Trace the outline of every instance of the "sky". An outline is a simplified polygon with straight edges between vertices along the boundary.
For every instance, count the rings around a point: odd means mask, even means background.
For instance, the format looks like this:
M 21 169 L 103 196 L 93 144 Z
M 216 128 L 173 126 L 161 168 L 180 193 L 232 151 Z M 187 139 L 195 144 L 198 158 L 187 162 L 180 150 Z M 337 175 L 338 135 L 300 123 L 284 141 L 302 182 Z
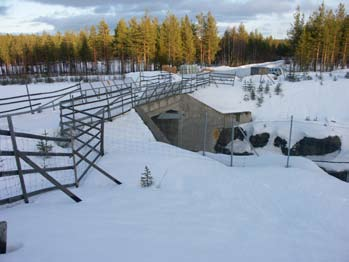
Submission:
M 293 21 L 293 13 L 299 4 L 301 11 L 305 13 L 306 17 L 320 5 L 323 0 L 205 0 L 201 1 L 195 0 L 174 0 L 170 1 L 160 0 L 78 0 L 0 0 L 0 33 L 12 33 L 17 34 L 21 33 L 62 32 L 70 30 L 76 31 L 92 25 L 97 25 L 101 19 L 105 19 L 113 31 L 118 20 L 122 18 L 127 20 L 132 17 L 141 17 L 147 11 L 151 16 L 155 16 L 162 20 L 169 11 L 180 17 L 187 15 L 194 21 L 196 15 L 201 12 L 206 13 L 210 10 L 215 17 L 220 34 L 230 27 L 244 23 L 248 31 L 257 30 L 265 36 L 272 36 L 279 39 L 286 38 L 288 29 Z M 328 0 L 324 4 L 329 8 L 336 9 L 340 1 Z M 345 4 L 348 11 L 348 4 Z

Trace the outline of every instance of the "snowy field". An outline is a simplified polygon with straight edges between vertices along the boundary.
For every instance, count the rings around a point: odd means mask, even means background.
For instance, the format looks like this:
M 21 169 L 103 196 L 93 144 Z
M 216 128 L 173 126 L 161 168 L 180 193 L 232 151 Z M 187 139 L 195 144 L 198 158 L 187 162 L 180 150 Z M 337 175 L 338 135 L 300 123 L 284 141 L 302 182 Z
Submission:
M 77 261 L 91 262 L 100 261 L 254 261 L 346 262 L 349 258 L 348 244 L 349 240 L 349 197 L 348 184 L 328 175 L 308 159 L 292 156 L 290 168 L 285 168 L 286 157 L 267 151 L 260 157 L 234 157 L 234 167 L 228 167 L 230 159 L 227 155 L 208 154 L 204 156 L 155 141 L 149 130 L 133 110 L 126 114 L 105 125 L 105 155 L 97 164 L 124 183 L 119 186 L 92 170 L 82 182 L 80 188 L 71 190 L 84 200 L 77 205 L 59 191 L 44 194 L 30 198 L 30 205 L 19 202 L 6 206 L 0 206 L 0 219 L 8 222 L 8 254 L 0 256 L 0 262 Z M 283 96 L 266 97 L 262 107 L 256 107 L 255 102 L 243 100 L 242 82 L 236 81 L 235 87 L 213 86 L 197 91 L 193 96 L 225 112 L 251 110 L 256 123 L 280 118 L 287 120 L 292 113 L 298 121 L 304 121 L 307 116 L 325 129 L 317 130 L 319 137 L 328 132 L 324 124 L 348 126 L 347 86 L 349 81 L 343 78 L 344 72 L 338 72 L 338 82 L 325 78 L 323 85 L 315 81 L 282 84 Z M 40 114 L 16 116 L 13 121 L 17 130 L 39 133 L 46 129 L 52 135 L 58 127 L 59 111 L 48 110 Z M 140 188 L 140 176 L 147 164 L 154 178 L 154 185 L 149 188 Z M 320 102 L 314 100 L 314 93 L 319 92 Z M 265 128 L 265 124 L 253 127 L 257 130 Z M 269 128 L 280 128 L 279 124 Z M 303 131 L 312 132 L 307 127 Z
M 349 238 L 347 222 L 349 218 L 349 192 L 346 184 L 326 174 L 311 162 L 302 158 L 292 158 L 292 168 L 284 168 L 284 156 L 266 156 L 262 158 L 235 157 L 236 167 L 232 168 L 209 158 L 154 141 L 150 133 L 135 112 L 131 112 L 106 125 L 106 155 L 97 163 L 124 183 L 119 187 L 96 172 L 90 172 L 80 188 L 72 190 L 84 200 L 77 205 L 59 191 L 32 197 L 29 206 L 21 203 L 0 207 L 1 220 L 8 220 L 8 237 L 9 253 L 1 256 L 1 261 L 7 262 L 68 261 L 110 261 L 116 257 L 121 261 L 269 261 L 345 261 L 349 256 L 347 245 Z M 138 182 L 145 165 L 149 166 L 156 184 L 149 188 L 141 188 Z M 115 133 L 124 134 L 124 139 L 116 138 Z M 224 158 L 229 156 L 210 156 Z

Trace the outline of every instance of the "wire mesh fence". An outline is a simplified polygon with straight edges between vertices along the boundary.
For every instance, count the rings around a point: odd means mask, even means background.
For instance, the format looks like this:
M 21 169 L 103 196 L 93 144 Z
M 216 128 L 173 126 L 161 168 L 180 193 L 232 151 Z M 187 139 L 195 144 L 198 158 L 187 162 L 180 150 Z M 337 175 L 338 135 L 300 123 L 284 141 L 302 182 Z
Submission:
M 13 129 L 12 121 L 7 123 L 1 118 L 0 133 L 0 161 L 1 165 L 0 176 L 0 203 L 7 203 L 21 199 L 26 199 L 28 195 L 32 195 L 52 189 L 56 186 L 52 184 L 53 180 L 60 184 L 65 186 L 74 184 L 73 163 L 71 158 L 72 154 L 70 148 L 62 147 L 62 139 L 46 136 L 49 134 L 39 135 L 30 133 L 20 129 Z M 46 174 L 50 173 L 50 179 L 47 179 L 40 171 Z M 65 143 L 69 143 L 69 140 L 64 140 Z

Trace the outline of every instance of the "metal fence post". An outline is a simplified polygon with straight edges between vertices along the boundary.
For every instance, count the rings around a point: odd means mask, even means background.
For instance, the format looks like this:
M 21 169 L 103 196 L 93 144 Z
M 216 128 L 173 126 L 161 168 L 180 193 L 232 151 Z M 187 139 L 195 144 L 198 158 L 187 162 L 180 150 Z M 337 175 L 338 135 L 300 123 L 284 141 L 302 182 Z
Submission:
M 75 185 L 78 189 L 79 186 L 79 182 L 78 179 L 77 170 L 76 159 L 75 155 L 74 138 L 74 133 L 72 128 L 70 129 L 71 141 L 72 156 L 73 160 L 74 172 Z
M 291 139 L 292 135 L 293 121 L 293 115 L 291 116 L 290 127 L 289 137 L 288 144 L 288 152 L 287 161 L 286 168 L 290 167 L 289 166 L 289 162 L 291 149 Z
M 24 200 L 25 203 L 29 203 L 28 197 L 27 193 L 24 179 L 22 169 L 19 153 L 17 146 L 16 138 L 13 125 L 12 118 L 9 116 L 7 116 L 9 130 L 10 130 L 11 139 L 14 153 L 17 167 L 18 171 L 19 178 L 21 186 L 23 196 Z
M 59 122 L 60 128 L 60 135 L 63 136 L 63 131 L 64 133 L 63 128 L 63 112 L 64 108 L 62 103 L 60 103 L 60 124 Z
M 205 156 L 206 148 L 206 144 L 207 128 L 207 110 L 205 113 L 204 131 L 203 142 L 203 156 Z
M 34 112 L 32 106 L 30 95 L 28 85 L 26 82 L 26 90 L 28 98 L 28 100 L 30 108 L 32 114 L 34 114 Z
M 0 254 L 4 254 L 6 253 L 7 245 L 7 222 L 5 221 L 1 221 L 0 224 Z
M 105 111 L 103 108 L 103 114 L 101 123 L 100 136 L 100 155 L 103 156 L 104 156 L 104 127 L 105 115 Z
M 235 132 L 234 127 L 234 119 L 232 116 L 232 125 L 231 140 L 231 145 L 230 152 L 231 150 L 230 164 L 231 168 L 233 166 L 233 162 L 234 146 L 234 138 L 235 134 L 234 130 Z

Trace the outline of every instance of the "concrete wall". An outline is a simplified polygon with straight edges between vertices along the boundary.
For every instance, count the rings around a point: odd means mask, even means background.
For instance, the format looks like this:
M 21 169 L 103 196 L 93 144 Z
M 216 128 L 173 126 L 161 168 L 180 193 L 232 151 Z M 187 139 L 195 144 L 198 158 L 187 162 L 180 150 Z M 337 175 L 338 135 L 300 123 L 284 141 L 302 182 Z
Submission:
M 207 111 L 207 123 L 206 146 L 206 151 L 214 152 L 214 147 L 217 141 L 221 128 L 230 128 L 233 119 L 242 123 L 251 122 L 251 112 L 245 112 L 231 113 L 225 114 L 221 113 L 189 95 L 185 94 L 165 98 L 139 107 L 148 115 L 148 117 L 153 119 L 156 124 L 172 144 L 193 151 L 202 151 L 204 146 L 204 136 L 205 116 Z M 156 119 L 158 115 L 168 111 L 175 111 L 181 114 L 180 119 L 168 120 L 162 120 Z

